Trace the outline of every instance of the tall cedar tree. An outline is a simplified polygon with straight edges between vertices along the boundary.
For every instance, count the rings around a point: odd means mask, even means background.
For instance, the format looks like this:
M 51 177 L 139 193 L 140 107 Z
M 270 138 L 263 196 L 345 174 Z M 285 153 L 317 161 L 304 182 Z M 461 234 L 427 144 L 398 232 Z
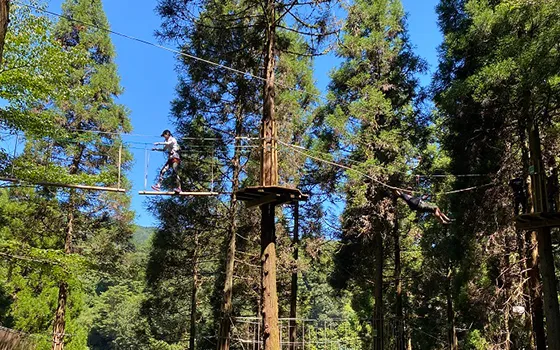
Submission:
M 303 133 L 303 118 L 307 108 L 313 100 L 313 89 L 309 67 L 310 59 L 307 55 L 312 49 L 308 43 L 298 38 L 299 27 L 286 28 L 283 19 L 299 16 L 299 3 L 276 4 L 282 11 L 277 15 L 263 14 L 261 4 L 249 2 L 235 3 L 207 1 L 203 3 L 203 10 L 194 16 L 190 2 L 162 1 L 158 9 L 165 20 L 161 32 L 162 38 L 179 40 L 186 52 L 260 76 L 266 61 L 263 57 L 264 48 L 262 37 L 268 35 L 272 55 L 268 55 L 269 74 L 279 73 L 281 87 L 304 89 L 309 93 L 281 90 L 272 100 L 279 104 L 276 118 L 283 126 L 281 136 L 290 141 L 296 141 Z M 188 131 L 190 119 L 198 114 L 203 116 L 205 125 L 215 131 L 223 148 L 216 154 L 226 177 L 230 182 L 226 186 L 232 189 L 247 185 L 255 184 L 259 169 L 254 162 L 256 154 L 244 152 L 252 148 L 242 148 L 244 141 L 235 138 L 233 151 L 229 146 L 233 136 L 257 136 L 260 109 L 263 102 L 261 81 L 225 71 L 221 68 L 203 65 L 199 62 L 183 59 L 186 73 L 180 86 L 177 115 L 180 126 Z M 239 211 L 236 197 L 232 195 L 229 199 L 227 216 L 229 241 L 227 251 L 226 266 L 218 348 L 223 349 L 229 348 L 230 317 L 233 313 L 232 292 L 235 254 L 239 216 L 250 215 L 251 211 Z M 325 34 L 327 19 L 321 17 L 321 4 L 317 4 L 301 23 L 316 41 Z M 280 167 L 286 182 L 293 183 L 297 175 L 290 164 L 285 163 Z M 277 333 L 274 325 L 267 326 L 267 338 Z M 275 282 L 266 291 L 275 299 Z M 276 270 L 272 255 L 266 262 Z M 318 27 L 313 27 L 313 21 L 321 23 Z M 274 249 L 274 244 L 265 244 L 270 249 Z M 268 314 L 278 313 L 272 308 Z M 278 57 L 278 67 L 273 61 Z M 249 219 L 253 226 L 257 223 Z M 248 170 L 241 173 L 242 167 Z
M 60 286 L 64 284 L 74 290 L 67 300 L 72 306 L 69 312 L 69 332 L 73 334 L 71 342 L 75 347 L 86 346 L 88 324 L 78 320 L 84 306 L 84 286 L 82 278 L 86 269 L 94 284 L 100 278 L 92 272 L 102 269 L 114 269 L 118 264 L 119 251 L 126 247 L 125 241 L 129 231 L 128 226 L 131 216 L 125 209 L 113 209 L 126 206 L 127 200 L 109 196 L 91 195 L 76 216 L 76 226 L 79 230 L 73 239 L 77 250 L 88 257 L 89 263 L 77 254 L 65 254 L 66 222 L 69 218 L 67 202 L 68 192 L 44 188 L 22 190 L 15 189 L 4 192 L 1 212 L 3 225 L 2 249 L 4 254 L 11 259 L 7 266 L 6 289 L 11 290 L 11 304 L 7 317 L 16 328 L 29 332 L 49 334 L 45 337 L 36 338 L 42 348 L 51 348 L 53 314 L 57 303 Z M 65 45 L 53 35 L 53 22 L 32 12 L 30 8 L 13 4 L 10 10 L 13 21 L 7 34 L 3 65 L 0 75 L 2 82 L 2 96 L 8 103 L 2 108 L 2 125 L 20 133 L 19 152 L 8 167 L 11 176 L 24 180 L 35 180 L 116 185 L 116 160 L 119 148 L 98 148 L 96 156 L 101 159 L 89 167 L 90 176 L 81 169 L 74 175 L 70 174 L 69 165 L 77 139 L 69 130 L 67 122 L 69 115 L 63 107 L 68 105 L 85 91 L 76 89 L 76 68 L 88 62 L 89 52 Z M 105 116 L 106 123 L 116 123 Z M 95 150 L 95 144 L 91 144 L 91 153 Z M 128 160 L 126 152 L 122 159 Z M 27 223 L 22 227 L 22 218 Z
M 62 18 L 55 29 L 55 36 L 65 49 L 82 52 L 85 58 L 81 64 L 73 66 L 69 74 L 71 78 L 69 85 L 71 91 L 67 99 L 53 106 L 63 117 L 58 120 L 58 127 L 64 131 L 65 139 L 41 140 L 28 143 L 26 152 L 34 159 L 53 159 L 51 163 L 34 168 L 37 177 L 55 176 L 71 183 L 82 182 L 117 187 L 120 160 L 125 166 L 131 158 L 126 149 L 118 150 L 122 145 L 120 133 L 131 131 L 126 108 L 113 100 L 122 93 L 114 59 L 114 49 L 108 33 L 83 24 L 92 23 L 105 28 L 109 26 L 100 1 L 71 1 L 63 3 L 63 13 L 66 18 Z M 96 270 L 105 271 L 117 271 L 123 251 L 128 248 L 131 231 L 130 222 L 133 215 L 128 211 L 129 197 L 117 194 L 95 193 L 77 190 L 57 191 L 61 207 L 66 213 L 64 224 L 64 237 L 61 246 L 66 254 L 81 254 L 86 256 Z M 58 304 L 53 324 L 53 349 L 62 349 L 69 338 L 65 337 L 69 293 L 80 290 L 63 279 L 59 283 Z M 50 142 L 53 148 L 43 147 Z M 120 179 L 122 183 L 126 186 L 126 179 Z
M 327 127 L 322 131 L 325 147 L 332 147 L 344 157 L 351 160 L 353 167 L 375 178 L 375 182 L 368 182 L 354 172 L 348 171 L 343 189 L 346 199 L 346 205 L 342 216 L 343 233 L 341 237 L 344 245 L 337 257 L 339 283 L 347 284 L 352 279 L 369 295 L 374 294 L 375 304 L 372 315 L 363 315 L 375 320 L 374 349 L 384 349 L 383 325 L 385 313 L 383 296 L 384 286 L 383 274 L 388 247 L 387 241 L 393 233 L 399 230 L 394 196 L 391 191 L 376 182 L 381 181 L 399 186 L 405 185 L 403 173 L 407 170 L 407 166 L 417 155 L 422 146 L 423 122 L 417 115 L 418 84 L 415 75 L 424 70 L 424 64 L 412 51 L 406 29 L 404 10 L 400 1 L 357 1 L 349 7 L 343 38 L 337 53 L 344 61 L 341 67 L 332 74 L 328 106 L 318 115 L 320 123 L 325 123 Z M 373 281 L 374 291 L 370 290 L 369 281 Z M 374 277 L 370 276 L 373 269 Z
M 442 1 L 439 7 L 440 25 L 446 37 L 442 50 L 441 62 L 435 82 L 436 100 L 445 132 L 442 144 L 452 158 L 451 171 L 458 173 L 477 173 L 494 174 L 494 181 L 500 187 L 482 190 L 453 198 L 452 203 L 461 220 L 460 230 L 452 230 L 460 246 L 456 261 L 461 263 L 456 289 L 470 287 L 468 303 L 457 305 L 459 322 L 476 325 L 466 337 L 465 342 L 473 341 L 475 330 L 485 330 L 485 337 L 477 341 L 503 345 L 507 348 L 520 348 L 531 345 L 527 338 L 533 328 L 534 341 L 538 349 L 544 348 L 543 305 L 538 276 L 536 233 L 516 232 L 513 223 L 513 199 L 506 187 L 509 180 L 516 177 L 527 180 L 529 173 L 528 129 L 535 123 L 543 129 L 543 142 L 547 176 L 553 179 L 556 167 L 558 91 L 557 79 L 559 71 L 557 50 L 550 50 L 558 40 L 558 19 L 560 8 L 556 2 L 456 1 Z M 547 326 L 557 328 L 558 302 L 550 251 L 551 247 L 541 241 L 538 250 L 541 255 L 541 264 L 547 261 L 544 285 L 548 287 L 544 295 L 548 322 Z M 511 313 L 515 305 L 526 306 L 528 322 L 524 322 Z M 548 329 L 549 347 L 558 347 L 557 332 Z M 461 179 L 456 182 L 457 187 L 480 185 L 480 181 Z M 488 308 L 494 308 L 494 319 L 488 324 Z M 522 290 L 530 295 L 530 300 L 524 302 Z

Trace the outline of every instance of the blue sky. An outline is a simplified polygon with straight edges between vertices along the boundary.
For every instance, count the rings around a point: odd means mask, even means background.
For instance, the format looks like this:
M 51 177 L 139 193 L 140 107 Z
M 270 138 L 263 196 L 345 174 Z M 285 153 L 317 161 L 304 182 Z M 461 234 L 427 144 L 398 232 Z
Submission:
M 143 226 L 151 226 L 156 224 L 155 219 L 144 208 L 145 197 L 139 196 L 136 191 L 144 189 L 145 154 L 141 143 L 152 143 L 160 140 L 159 135 L 163 129 L 172 128 L 169 121 L 169 112 L 170 102 L 174 97 L 174 89 L 177 82 L 175 70 L 175 56 L 170 52 L 117 36 L 112 36 L 113 41 L 117 54 L 116 61 L 121 79 L 121 83 L 125 91 L 118 101 L 128 107 L 133 126 L 133 134 L 142 136 L 126 136 L 125 141 L 134 142 L 133 154 L 135 159 L 134 165 L 128 176 L 133 183 L 132 206 L 136 213 L 136 223 Z M 104 1 L 104 7 L 112 29 L 119 32 L 142 39 L 155 42 L 154 33 L 161 23 L 154 10 L 157 1 L 137 0 Z M 437 67 L 437 48 L 442 39 L 437 26 L 435 10 L 438 0 L 402 0 L 407 14 L 411 40 L 416 48 L 416 52 L 428 62 L 431 71 Z M 332 56 L 317 58 L 314 72 L 318 86 L 323 92 L 328 82 L 328 73 L 337 65 Z M 152 153 L 149 166 L 148 188 L 157 173 L 157 168 L 165 161 L 162 154 Z M 50 0 L 49 9 L 60 14 L 62 0 Z M 429 83 L 430 73 L 420 78 L 423 84 Z

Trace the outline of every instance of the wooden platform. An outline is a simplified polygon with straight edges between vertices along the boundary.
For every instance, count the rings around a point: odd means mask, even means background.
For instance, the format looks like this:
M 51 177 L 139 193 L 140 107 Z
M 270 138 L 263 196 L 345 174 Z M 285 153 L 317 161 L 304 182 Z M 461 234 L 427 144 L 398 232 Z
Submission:
M 165 196 L 167 195 L 182 196 L 216 196 L 220 194 L 217 192 L 181 192 L 179 193 L 171 191 L 139 191 L 138 194 L 141 195 Z
M 309 197 L 308 195 L 302 193 L 299 189 L 281 186 L 256 186 L 252 187 L 246 187 L 236 192 L 237 199 L 247 202 L 247 207 L 254 207 L 269 204 L 279 205 L 299 201 L 307 201 Z
M 93 186 L 74 184 L 70 184 L 50 182 L 33 182 L 16 179 L 12 178 L 0 177 L 0 181 L 11 182 L 17 184 L 25 184 L 41 186 L 52 187 L 67 188 L 87 190 L 97 191 L 112 192 L 117 192 L 124 193 L 127 191 L 122 188 L 118 188 L 99 186 Z
M 516 228 L 524 230 L 531 230 L 540 228 L 551 227 L 560 227 L 560 213 L 555 212 L 545 213 L 538 213 L 522 214 L 516 217 Z

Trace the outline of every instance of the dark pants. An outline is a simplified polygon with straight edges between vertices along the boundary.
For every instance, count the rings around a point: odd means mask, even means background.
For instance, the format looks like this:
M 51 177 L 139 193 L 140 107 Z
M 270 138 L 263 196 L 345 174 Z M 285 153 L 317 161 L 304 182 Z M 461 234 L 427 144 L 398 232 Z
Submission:
M 436 211 L 437 207 L 437 206 L 428 202 L 424 201 L 420 198 L 419 197 L 415 197 L 405 193 L 401 193 L 400 197 L 406 202 L 410 209 L 415 211 L 422 212 L 430 212 L 432 213 Z
M 171 169 L 173 174 L 175 177 L 176 187 L 179 188 L 181 187 L 181 183 L 180 178 L 178 172 L 178 168 L 180 164 L 180 159 L 178 158 L 169 158 L 169 159 L 162 169 L 161 169 L 159 177 L 159 183 L 161 183 L 163 179 L 164 174 L 170 169 Z

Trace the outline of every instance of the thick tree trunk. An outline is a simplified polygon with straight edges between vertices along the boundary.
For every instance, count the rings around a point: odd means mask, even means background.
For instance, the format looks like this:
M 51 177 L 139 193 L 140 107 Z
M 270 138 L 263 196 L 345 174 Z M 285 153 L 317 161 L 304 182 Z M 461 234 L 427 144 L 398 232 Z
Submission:
M 544 315 L 543 304 L 540 281 L 539 260 L 537 238 L 537 233 L 534 231 L 525 233 L 524 244 L 520 244 L 524 252 L 521 256 L 526 256 L 526 269 L 527 281 L 525 289 L 528 290 L 529 297 L 527 305 L 530 316 L 527 323 L 528 331 L 532 333 L 532 342 L 531 347 L 540 350 L 546 350 L 546 335 L 544 327 Z M 527 143 L 527 128 L 520 119 L 519 132 L 522 154 L 523 177 L 526 181 L 530 180 L 528 169 L 530 165 L 529 151 Z M 527 194 L 530 206 L 526 209 L 530 212 L 534 212 L 532 189 L 529 185 Z
M 374 243 L 375 267 L 374 278 L 375 290 L 374 292 L 375 302 L 373 319 L 374 317 L 374 350 L 384 350 L 384 324 L 383 301 L 383 278 L 384 256 L 383 239 L 380 232 L 374 232 Z
M 297 324 L 296 320 L 297 316 L 297 305 L 298 283 L 298 270 L 299 248 L 299 202 L 294 202 L 294 219 L 293 238 L 292 245 L 294 250 L 293 253 L 294 264 L 292 272 L 290 303 L 290 315 L 289 334 L 290 350 L 297 350 L 298 348 L 296 343 L 297 339 Z
M 530 295 L 530 306 L 533 329 L 533 336 L 536 347 L 537 350 L 546 350 L 546 336 L 544 324 L 544 314 L 543 303 L 540 280 L 539 259 L 537 237 L 537 233 L 533 231 L 527 233 L 527 237 L 526 239 L 529 244 L 527 264 L 529 282 L 528 280 Z
M 263 350 L 280 350 L 280 344 L 278 322 L 278 307 L 276 277 L 276 246 L 275 223 L 275 204 L 266 204 L 261 206 L 262 217 L 261 224 L 261 303 Z M 274 100 L 275 96 L 275 72 L 275 25 L 276 21 L 275 0 L 266 0 L 264 5 L 268 21 L 266 31 L 266 45 L 264 54 L 265 82 L 263 97 L 264 101 L 261 135 L 263 146 L 261 152 L 261 186 L 274 186 L 278 184 L 277 149 Z
M 393 229 L 394 249 L 394 274 L 396 294 L 395 300 L 396 326 L 397 333 L 396 338 L 396 348 L 399 350 L 404 350 L 406 347 L 404 327 L 402 287 L 401 270 L 401 252 L 400 241 L 399 222 L 397 210 L 397 201 L 395 196 L 394 204 L 395 210 L 395 216 Z
M 192 261 L 193 267 L 193 280 L 192 284 L 191 305 L 191 322 L 189 344 L 189 350 L 196 350 L 196 325 L 197 319 L 196 315 L 198 310 L 198 288 L 199 284 L 198 261 L 198 252 L 199 248 L 198 239 L 198 232 L 195 232 L 194 237 L 194 252 Z
M 542 277 L 542 283 L 544 298 L 544 305 L 546 321 L 547 339 L 549 349 L 560 349 L 560 309 L 558 301 L 558 297 L 557 282 L 555 274 L 554 258 L 552 248 L 552 241 L 550 228 L 541 228 L 537 230 L 538 251 L 540 262 L 540 270 Z M 533 121 L 530 126 L 529 131 L 529 142 L 532 165 L 534 169 L 534 173 L 532 177 L 533 202 L 534 210 L 538 213 L 548 211 L 548 205 L 541 151 L 540 139 L 537 122 Z
M 456 332 L 454 313 L 453 304 L 453 297 L 452 292 L 453 288 L 452 271 L 449 267 L 447 278 L 447 296 L 446 294 L 447 300 L 448 337 L 448 346 L 449 350 L 458 350 L 458 340 Z
M 0 65 L 3 60 L 3 54 L 5 42 L 5 38 L 7 33 L 9 21 L 9 0 L 0 0 Z
M 261 226 L 261 279 L 262 283 L 261 296 L 261 308 L 263 344 L 263 350 L 280 350 L 280 344 L 278 322 L 278 307 L 276 277 L 276 240 L 274 222 L 274 216 L 275 206 L 271 204 L 261 206 L 262 213 Z
M 52 347 L 53 350 L 60 350 L 64 349 L 65 320 L 65 315 L 66 307 L 68 292 L 68 284 L 62 281 L 59 285 L 58 303 L 53 330 L 53 334 Z
M 59 282 L 59 290 L 57 308 L 53 328 L 52 350 L 60 350 L 64 349 L 65 326 L 66 322 L 65 316 L 68 296 L 68 285 L 65 281 Z M 70 197 L 68 220 L 66 228 L 65 246 L 64 250 L 66 254 L 72 254 L 72 246 L 74 227 L 74 214 L 73 210 L 74 206 L 72 198 L 73 196 L 73 192 L 71 192 Z
M 221 316 L 217 348 L 219 350 L 229 350 L 230 346 L 230 333 L 232 321 L 232 314 L 233 308 L 232 303 L 233 279 L 235 263 L 237 224 L 237 215 L 238 211 L 237 198 L 235 193 L 239 190 L 240 162 L 241 147 L 241 139 L 243 116 L 241 108 L 238 108 L 236 112 L 236 120 L 235 135 L 236 137 L 234 155 L 232 161 L 233 168 L 232 193 L 230 200 L 230 213 L 229 238 L 228 250 L 226 258 L 225 277 L 223 293 L 223 301 L 221 309 Z

